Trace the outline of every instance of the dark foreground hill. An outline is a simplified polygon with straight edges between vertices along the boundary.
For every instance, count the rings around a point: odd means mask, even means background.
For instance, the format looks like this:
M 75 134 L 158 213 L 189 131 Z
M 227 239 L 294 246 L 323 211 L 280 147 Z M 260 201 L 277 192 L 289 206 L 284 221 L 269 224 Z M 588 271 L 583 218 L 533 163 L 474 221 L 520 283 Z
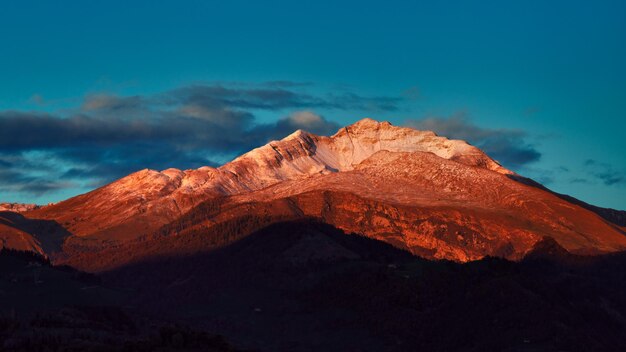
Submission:
M 489 258 L 465 264 L 421 259 L 385 243 L 342 231 L 314 221 L 303 220 L 275 224 L 220 249 L 178 257 L 174 256 L 144 261 L 95 276 L 51 267 L 43 260 L 38 285 L 32 283 L 33 260 L 1 255 L 0 296 L 2 320 L 0 326 L 0 345 L 9 350 L 15 345 L 24 347 L 30 336 L 53 351 L 67 346 L 97 348 L 101 350 L 227 350 L 231 347 L 218 334 L 240 349 L 269 351 L 617 351 L 626 345 L 626 257 L 623 253 L 594 257 L 572 256 L 550 238 L 540 242 L 526 259 L 518 262 Z
M 77 271 L 71 268 L 51 266 L 48 260 L 35 253 L 4 249 L 0 251 L 0 351 L 173 351 L 236 351 L 222 337 L 160 319 L 149 319 L 136 313 L 133 308 L 123 305 L 132 294 L 129 290 L 104 286 L 99 277 Z

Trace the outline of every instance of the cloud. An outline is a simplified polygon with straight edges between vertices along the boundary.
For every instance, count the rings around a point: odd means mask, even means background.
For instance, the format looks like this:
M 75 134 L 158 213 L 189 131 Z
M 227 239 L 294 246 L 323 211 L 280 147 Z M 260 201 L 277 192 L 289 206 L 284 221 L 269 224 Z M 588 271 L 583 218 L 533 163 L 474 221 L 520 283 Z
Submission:
M 38 94 L 35 94 L 31 96 L 28 101 L 33 104 L 36 105 L 40 106 L 44 106 L 46 102 L 42 95 Z
M 541 158 L 541 153 L 533 146 L 525 141 L 528 137 L 524 131 L 515 129 L 493 129 L 480 127 L 469 121 L 462 113 L 448 118 L 439 118 L 435 117 L 418 120 L 410 120 L 406 121 L 406 125 L 417 129 L 433 131 L 440 135 L 453 139 L 459 139 L 464 140 L 480 148 L 493 158 L 497 160 L 505 166 L 513 168 L 518 168 L 537 161 Z
M 8 168 L 13 166 L 13 163 L 7 160 L 0 158 L 0 168 Z
M 140 109 L 142 106 L 143 100 L 141 96 L 119 97 L 114 95 L 100 94 L 87 96 L 81 107 L 83 111 L 106 111 L 110 112 L 134 110 Z
M 0 113 L 0 166 L 13 170 L 25 169 L 25 163 L 14 164 L 15 160 L 27 151 L 45 151 L 45 157 L 56 157 L 61 165 L 67 166 L 72 170 L 61 175 L 78 179 L 89 178 L 98 183 L 105 183 L 143 168 L 165 169 L 170 167 L 195 168 L 205 165 L 217 165 L 207 155 L 238 152 L 243 148 L 252 148 L 261 141 L 248 130 L 247 119 L 239 119 L 235 125 L 175 114 L 158 114 L 149 119 L 139 118 L 135 119 L 81 115 L 64 118 L 49 115 L 14 113 Z M 7 182 L 32 186 L 34 181 L 30 178 L 22 177 L 5 177 Z M 27 169 L 20 174 L 27 175 L 39 171 Z M 38 177 L 47 178 L 55 174 L 50 173 Z M 49 186 L 50 192 L 58 188 Z M 14 187 L 14 191 L 25 188 Z M 42 192 L 46 189 L 38 186 Z
M 607 163 L 598 161 L 593 159 L 587 159 L 583 164 L 586 168 L 589 175 L 595 178 L 603 183 L 608 186 L 619 185 L 626 185 L 626 173 L 622 171 L 617 170 L 611 165 Z
M 273 81 L 262 82 L 261 86 L 274 87 L 290 88 L 297 87 L 302 87 L 311 86 L 314 84 L 311 82 L 300 82 L 281 80 L 277 80 Z
M 403 96 L 410 100 L 417 100 L 421 98 L 422 97 L 421 90 L 416 86 L 412 86 L 402 92 Z
M 192 85 L 168 92 L 161 96 L 163 103 L 171 104 L 194 105 L 212 109 L 231 108 L 270 110 L 278 110 L 290 108 L 317 108 L 347 110 L 380 111 L 396 111 L 402 99 L 395 97 L 366 97 L 350 92 L 339 94 L 329 94 L 316 96 L 285 88 L 284 86 L 261 87 L 228 87 L 220 85 Z
M 214 85 L 210 86 L 193 85 L 148 97 L 137 96 L 123 97 L 103 94 L 88 96 L 78 110 L 66 116 L 32 112 L 10 111 L 0 112 L 0 151 L 82 147 L 87 145 L 104 147 L 126 143 L 147 142 L 173 143 L 180 149 L 202 148 L 230 151 L 238 151 L 264 142 L 260 131 L 274 128 L 281 133 L 292 133 L 286 128 L 303 128 L 318 133 L 327 133 L 338 126 L 310 112 L 293 113 L 289 117 L 267 125 L 256 123 L 255 110 L 301 109 L 310 107 L 336 109 L 395 109 L 398 98 L 388 97 L 365 98 L 353 93 L 346 93 L 341 95 L 313 96 L 286 89 L 246 88 L 234 88 Z
M 72 182 L 55 178 L 48 178 L 39 177 L 30 173 L 33 169 L 35 165 L 30 165 L 21 157 L 17 157 L 13 156 L 10 162 L 0 159 L 0 192 L 20 192 L 38 196 L 48 192 L 59 190 L 74 186 Z M 45 165 L 39 167 L 39 170 L 45 169 Z
M 611 170 L 607 171 L 595 174 L 594 175 L 598 178 L 603 181 L 604 184 L 609 186 L 617 184 L 624 184 L 626 180 L 626 178 L 623 173 L 615 171 Z
M 198 121 L 183 117 L 169 117 L 149 119 L 135 118 L 131 119 L 107 118 L 82 114 L 65 118 L 47 114 L 12 112 L 0 112 L 0 151 L 45 149 L 50 148 L 77 147 L 88 145 L 108 146 L 131 141 L 154 140 L 170 140 L 181 138 L 193 128 L 207 127 Z M 200 131 L 191 135 L 196 137 L 204 134 Z
M 168 143 L 147 143 L 128 143 L 118 147 L 106 148 L 91 147 L 78 149 L 74 148 L 57 151 L 56 155 L 67 163 L 71 165 L 60 175 L 62 179 L 89 179 L 93 185 L 98 186 L 112 181 L 120 177 L 145 168 L 161 170 L 173 167 L 178 168 L 198 168 L 202 166 L 216 166 L 219 165 L 201 151 L 183 151 Z
M 542 109 L 539 107 L 535 106 L 531 106 L 529 107 L 528 107 L 523 111 L 524 115 L 528 116 L 532 116 L 537 114 L 541 112 Z
M 310 111 L 305 110 L 295 112 L 283 119 L 277 121 L 273 129 L 279 133 L 280 136 L 300 129 L 319 135 L 327 135 L 335 133 L 341 126 L 335 122 L 329 121 L 320 115 Z
M 249 132 L 254 139 L 268 141 L 280 139 L 300 129 L 312 133 L 320 135 L 329 135 L 333 134 L 341 127 L 338 123 L 330 121 L 321 116 L 310 111 L 305 110 L 295 112 L 286 117 L 279 120 L 274 123 L 259 125 Z

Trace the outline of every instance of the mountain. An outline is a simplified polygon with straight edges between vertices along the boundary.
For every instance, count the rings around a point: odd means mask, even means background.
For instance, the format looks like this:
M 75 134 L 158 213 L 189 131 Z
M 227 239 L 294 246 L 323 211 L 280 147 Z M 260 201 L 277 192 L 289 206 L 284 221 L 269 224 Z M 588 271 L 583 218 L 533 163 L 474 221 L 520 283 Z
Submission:
M 88 271 L 101 271 L 161 256 L 208 251 L 229 244 L 273 223 L 306 218 L 315 218 L 347 232 L 357 233 L 389 243 L 399 248 L 429 259 L 446 259 L 463 262 L 494 256 L 517 260 L 522 258 L 547 236 L 570 253 L 593 254 L 626 250 L 626 228 L 610 221 L 623 215 L 559 195 L 503 167 L 479 149 L 463 141 L 446 139 L 431 132 L 393 126 L 389 123 L 365 119 L 339 130 L 331 137 L 318 136 L 299 130 L 279 141 L 273 141 L 249 152 L 218 168 L 205 167 L 195 170 L 142 170 L 91 192 L 51 205 L 22 213 L 20 219 L 6 219 L 15 216 L 0 212 L 0 234 L 6 247 L 20 245 L 48 255 L 57 263 L 65 263 Z

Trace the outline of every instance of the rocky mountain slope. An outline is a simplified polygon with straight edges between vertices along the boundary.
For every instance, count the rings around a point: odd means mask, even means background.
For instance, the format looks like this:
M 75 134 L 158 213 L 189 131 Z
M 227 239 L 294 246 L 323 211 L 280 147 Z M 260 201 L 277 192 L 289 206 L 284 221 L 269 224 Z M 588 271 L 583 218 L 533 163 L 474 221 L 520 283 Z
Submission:
M 474 260 L 489 255 L 520 259 L 539 241 L 547 236 L 554 239 L 568 251 L 587 254 L 620 251 L 626 248 L 626 237 L 624 229 L 575 202 L 528 182 L 520 182 L 523 178 L 500 165 L 480 150 L 462 141 L 448 139 L 429 132 L 397 127 L 387 123 L 366 119 L 341 129 L 331 137 L 318 136 L 302 131 L 297 131 L 283 139 L 253 150 L 218 168 L 205 167 L 195 170 L 142 170 L 96 190 L 56 204 L 24 213 L 26 227 L 0 219 L 0 234 L 6 238 L 25 238 L 19 243 L 50 255 L 57 261 L 96 271 L 164 254 L 209 250 L 229 243 L 269 224 L 286 219 L 316 218 L 349 232 L 354 232 L 385 241 L 423 257 L 464 261 Z M 59 226 L 55 229 L 43 229 L 31 224 L 49 220 Z M 5 246 L 11 246 L 12 241 L 4 240 Z

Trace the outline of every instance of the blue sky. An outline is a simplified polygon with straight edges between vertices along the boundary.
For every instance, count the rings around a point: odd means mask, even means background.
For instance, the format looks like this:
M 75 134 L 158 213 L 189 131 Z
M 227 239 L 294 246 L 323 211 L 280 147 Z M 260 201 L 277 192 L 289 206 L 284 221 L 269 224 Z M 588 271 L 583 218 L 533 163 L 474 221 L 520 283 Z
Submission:
M 287 133 L 290 128 L 306 127 L 323 134 L 367 116 L 396 124 L 434 128 L 438 133 L 468 140 L 482 147 L 511 169 L 542 182 L 552 189 L 601 206 L 626 209 L 626 64 L 626 1 L 446 1 L 422 3 L 415 1 L 320 1 L 310 2 L 246 1 L 114 1 L 86 3 L 82 1 L 20 1 L 0 6 L 0 201 L 44 203 L 68 198 L 141 168 L 194 167 L 204 164 L 217 165 L 250 148 Z M 304 126 L 298 117 L 305 113 L 318 118 L 313 126 Z

